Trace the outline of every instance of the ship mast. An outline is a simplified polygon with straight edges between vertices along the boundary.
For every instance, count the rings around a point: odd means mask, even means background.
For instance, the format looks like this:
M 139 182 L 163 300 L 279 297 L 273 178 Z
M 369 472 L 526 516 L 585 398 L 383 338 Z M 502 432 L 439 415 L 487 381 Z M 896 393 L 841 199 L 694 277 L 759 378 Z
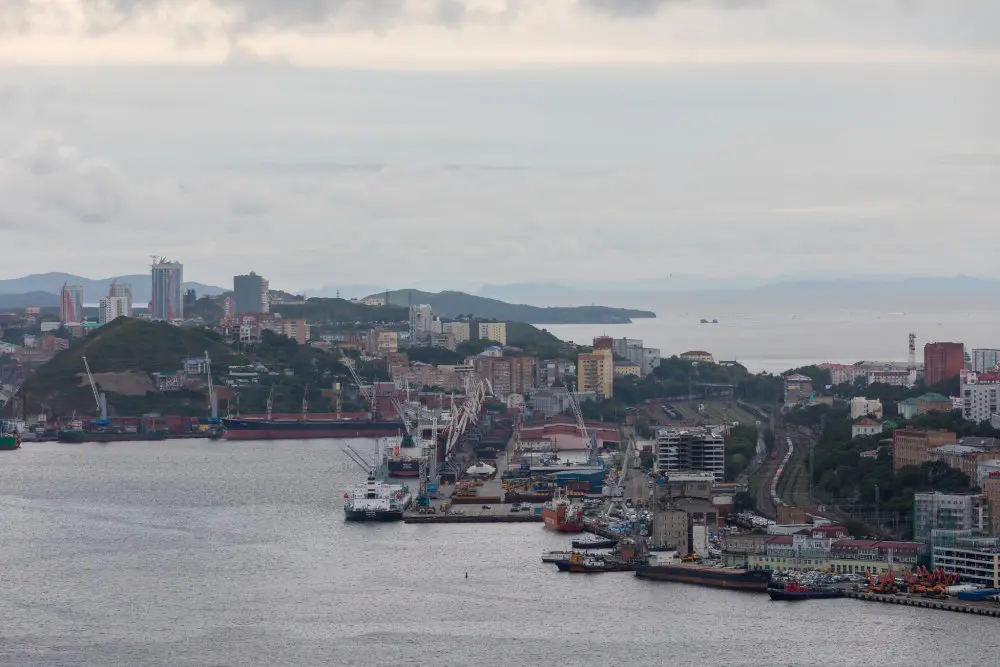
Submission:
M 267 420 L 270 421 L 272 417 L 273 402 L 274 384 L 272 384 L 270 390 L 266 406 L 266 412 Z
M 302 401 L 302 420 L 305 421 L 307 420 L 308 410 L 308 385 L 305 385 Z

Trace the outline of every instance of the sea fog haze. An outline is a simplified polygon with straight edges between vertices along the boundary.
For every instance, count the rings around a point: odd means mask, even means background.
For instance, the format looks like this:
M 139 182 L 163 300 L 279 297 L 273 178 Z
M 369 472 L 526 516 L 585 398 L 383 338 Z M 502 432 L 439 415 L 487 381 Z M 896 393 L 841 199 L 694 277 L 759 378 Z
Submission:
M 995 619 L 847 600 L 795 604 L 770 601 L 767 596 L 640 580 L 628 573 L 570 576 L 540 562 L 541 551 L 567 546 L 567 538 L 546 531 L 538 524 L 482 525 L 347 524 L 343 520 L 342 495 L 360 476 L 345 463 L 343 440 L 247 442 L 184 441 L 70 445 L 34 442 L 0 456 L 0 561 L 2 573 L 0 664 L 27 667 L 84 665 L 260 667 L 278 665 L 432 665 L 436 667 L 534 665 L 545 666 L 864 665 L 935 666 L 946 663 L 974 666 L 995 664 Z M 349 444 L 372 452 L 373 441 L 355 440 Z
M 609 304 L 624 307 L 644 307 L 656 312 L 656 319 L 636 319 L 630 324 L 604 325 L 540 325 L 561 339 L 585 345 L 590 345 L 594 336 L 641 338 L 646 346 L 660 348 L 663 358 L 690 350 L 704 350 L 713 354 L 716 360 L 737 360 L 753 372 L 779 373 L 792 368 L 819 362 L 852 363 L 862 360 L 907 361 L 908 335 L 913 332 L 917 338 L 917 362 L 922 361 L 923 343 L 935 341 L 963 341 L 967 349 L 1000 347 L 1000 313 L 983 303 L 974 308 L 926 305 L 914 311 L 892 303 L 867 301 L 860 295 L 856 306 L 846 307 L 838 303 L 826 308 L 820 299 L 812 304 L 802 302 L 740 305 L 706 298 L 700 303 L 688 295 L 659 294 L 620 296 Z M 700 323 L 701 319 L 718 320 L 718 324 Z

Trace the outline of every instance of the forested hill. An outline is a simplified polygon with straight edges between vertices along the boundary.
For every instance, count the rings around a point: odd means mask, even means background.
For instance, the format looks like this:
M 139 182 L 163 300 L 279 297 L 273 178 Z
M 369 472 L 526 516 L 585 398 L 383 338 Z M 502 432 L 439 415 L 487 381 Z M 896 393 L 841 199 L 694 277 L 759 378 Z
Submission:
M 635 319 L 657 317 L 652 311 L 601 306 L 555 307 L 540 307 L 522 304 L 513 304 L 456 291 L 444 291 L 436 293 L 405 289 L 388 292 L 389 304 L 399 306 L 429 304 L 435 313 L 447 318 L 471 317 L 490 320 L 524 322 L 534 324 L 605 324 L 628 323 Z M 385 297 L 387 293 L 371 294 L 371 298 Z

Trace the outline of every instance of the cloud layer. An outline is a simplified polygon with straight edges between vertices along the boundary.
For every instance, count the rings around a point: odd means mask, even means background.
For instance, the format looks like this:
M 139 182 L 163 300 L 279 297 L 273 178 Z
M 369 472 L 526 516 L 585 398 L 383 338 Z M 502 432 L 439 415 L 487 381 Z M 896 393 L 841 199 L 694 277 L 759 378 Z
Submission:
M 148 254 L 164 254 L 184 261 L 191 278 L 225 285 L 231 275 L 254 268 L 285 289 L 351 282 L 402 285 L 419 280 L 498 283 L 532 280 L 595 280 L 596 267 L 630 279 L 678 274 L 767 276 L 804 271 L 838 273 L 992 273 L 994 249 L 987 243 L 966 244 L 996 222 L 999 139 L 994 121 L 1000 93 L 989 74 L 861 69 L 735 71 L 424 74 L 303 71 L 292 69 L 169 69 L 0 72 L 0 226 L 6 243 L 19 249 L 3 262 L 6 276 L 61 269 L 94 275 L 142 271 Z M 962 247 L 962 265 L 944 250 Z
M 532 65 L 563 66 L 765 62 L 836 63 L 846 62 L 939 63 L 1000 67 L 1000 50 L 994 30 L 1000 22 L 1000 5 L 992 0 L 917 0 L 874 2 L 815 0 L 377 0 L 45 0 L 9 0 L 0 5 L 0 26 L 8 35 L 0 44 L 0 55 L 6 62 L 78 65 L 100 63 L 208 64 L 226 62 L 234 52 L 237 60 L 262 59 L 314 67 L 461 69 L 520 67 Z

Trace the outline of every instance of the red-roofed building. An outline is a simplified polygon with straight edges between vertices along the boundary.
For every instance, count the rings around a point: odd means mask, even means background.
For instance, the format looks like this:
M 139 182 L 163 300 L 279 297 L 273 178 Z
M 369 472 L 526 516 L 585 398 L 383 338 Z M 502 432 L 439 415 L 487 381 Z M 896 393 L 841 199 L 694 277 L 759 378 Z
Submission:
M 881 574 L 892 568 L 898 571 L 914 568 L 924 547 L 922 543 L 893 541 L 848 539 L 839 537 L 847 534 L 842 526 L 828 525 L 800 531 L 793 535 L 779 536 L 767 540 L 766 553 L 748 555 L 747 566 L 778 570 L 796 569 L 805 570 L 816 570 L 847 574 L 862 574 L 866 572 Z

